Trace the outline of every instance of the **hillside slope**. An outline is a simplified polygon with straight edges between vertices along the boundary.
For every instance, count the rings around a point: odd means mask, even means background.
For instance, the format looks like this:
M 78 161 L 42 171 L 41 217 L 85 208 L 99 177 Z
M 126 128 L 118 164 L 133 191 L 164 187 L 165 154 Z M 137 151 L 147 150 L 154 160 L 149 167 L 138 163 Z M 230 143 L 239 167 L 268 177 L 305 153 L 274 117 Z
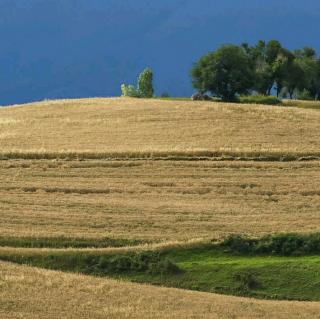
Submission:
M 2 319 L 16 319 L 20 318 L 31 319 L 75 318 L 84 319 L 100 319 L 104 318 L 113 319 L 135 318 L 144 319 L 150 318 L 161 319 L 178 318 L 185 319 L 190 318 L 227 319 L 231 318 L 244 319 L 252 318 L 267 319 L 311 319 L 319 318 L 320 303 L 259 301 L 251 299 L 240 298 L 211 294 L 125 283 L 107 279 L 100 279 L 91 277 L 44 270 L 0 262 L 0 315 Z
M 171 101 L 114 98 L 116 99 L 93 99 L 46 101 L 23 106 L 0 109 L 0 133 L 1 153 L 11 157 L 33 158 L 32 154 L 37 154 L 41 158 L 52 158 L 59 157 L 59 152 L 63 158 L 72 152 L 81 157 L 100 158 L 126 156 L 136 157 L 157 155 L 168 156 L 176 154 L 188 156 L 214 155 L 255 156 L 271 154 L 306 156 L 311 155 L 319 155 L 320 145 L 319 133 L 320 129 L 320 112 L 315 110 L 253 105 L 242 105 L 205 102 Z
M 260 295 L 271 299 L 320 300 L 312 299 L 319 280 L 318 257 L 267 258 L 243 258 L 240 263 L 234 256 L 225 256 L 224 262 L 231 267 L 218 278 L 215 271 L 226 270 L 221 253 L 214 254 L 211 246 L 208 251 L 198 251 L 198 244 L 225 237 L 232 233 L 255 236 L 279 232 L 319 232 L 320 144 L 319 138 L 320 112 L 316 110 L 271 106 L 182 101 L 170 101 L 121 98 L 107 99 L 88 99 L 49 101 L 0 108 L 0 284 L 0 317 L 6 319 L 90 318 L 94 319 L 151 318 L 213 318 L 225 319 L 238 318 L 319 318 L 320 303 L 263 301 L 126 283 L 107 279 L 42 270 L 1 262 L 6 260 L 55 269 L 107 276 L 109 267 L 104 263 L 108 253 L 151 249 L 154 253 L 163 247 L 172 247 L 172 259 L 183 271 L 172 274 L 172 282 L 161 281 L 165 276 L 161 270 L 160 278 L 143 278 L 139 281 L 177 287 L 252 296 L 252 290 L 256 289 Z M 259 277 L 254 277 L 256 286 L 240 292 L 237 274 L 246 271 L 258 271 Z M 178 247 L 186 247 L 197 249 L 185 258 L 178 254 Z M 124 277 L 130 274 L 123 266 L 118 278 L 138 281 L 138 277 Z M 91 258 L 96 253 L 103 253 L 102 259 Z M 138 274 L 143 276 L 149 273 L 149 268 Z M 285 281 L 293 283 L 288 290 Z

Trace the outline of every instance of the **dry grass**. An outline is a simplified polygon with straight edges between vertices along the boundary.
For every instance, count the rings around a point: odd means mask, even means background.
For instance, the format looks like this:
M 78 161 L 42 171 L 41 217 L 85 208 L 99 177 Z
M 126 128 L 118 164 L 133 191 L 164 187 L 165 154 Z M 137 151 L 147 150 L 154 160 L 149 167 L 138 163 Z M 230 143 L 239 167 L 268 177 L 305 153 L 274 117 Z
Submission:
M 84 157 L 88 156 L 92 158 L 124 156 L 139 157 L 139 153 L 148 156 L 155 154 L 162 156 L 168 155 L 195 156 L 210 154 L 219 155 L 237 155 L 281 154 L 320 155 L 320 142 L 319 138 L 320 124 L 320 113 L 314 110 L 292 109 L 275 106 L 243 105 L 205 102 L 170 101 L 114 98 L 116 99 L 93 99 L 46 101 L 18 107 L 0 108 L 0 137 L 1 153 L 10 157 L 34 157 L 51 158 L 71 155 L 75 157 L 79 154 Z
M 141 239 L 156 242 L 150 245 L 133 248 L 106 249 L 102 251 L 124 251 L 128 249 L 156 249 L 160 247 L 176 245 L 191 245 L 207 239 L 223 237 L 231 233 L 258 235 L 273 232 L 307 232 L 320 231 L 320 161 L 315 161 L 320 155 L 320 114 L 317 110 L 263 106 L 199 102 L 120 99 L 85 99 L 79 100 L 45 101 L 20 107 L 0 108 L 0 158 L 8 157 L 10 161 L 0 161 L 0 236 L 25 237 L 68 237 Z M 124 283 L 111 280 L 59 273 L 0 263 L 0 318 L 94 318 L 184 318 L 320 318 L 320 303 L 268 302 Z M 7 253 L 34 254 L 53 253 L 55 249 L 0 248 Z M 312 162 L 245 162 L 240 159 L 282 159 L 294 159 L 311 156 Z M 238 161 L 177 161 L 191 156 L 193 160 L 201 158 L 229 159 L 237 157 Z M 168 161 L 147 161 L 148 158 L 166 158 Z M 83 161 L 64 161 L 63 159 L 92 159 Z
M 150 252 L 163 251 L 173 249 L 177 249 L 179 250 L 191 248 L 197 248 L 207 244 L 212 244 L 212 240 L 195 239 L 185 241 L 169 241 L 161 243 L 152 243 L 142 244 L 134 246 L 119 247 L 97 248 L 90 248 L 92 247 L 84 248 L 30 248 L 0 247 L 0 254 L 5 257 L 12 258 L 15 256 L 33 257 L 36 256 L 46 256 L 54 254 L 64 255 L 67 256 L 67 255 L 80 253 L 81 254 L 92 255 L 102 254 L 106 255 L 111 254 L 116 254 L 137 252 L 141 252 L 145 251 Z
M 292 100 L 286 99 L 288 100 L 283 100 L 283 105 L 293 107 L 303 108 L 308 109 L 313 109 L 320 110 L 320 101 L 316 101 L 300 100 Z
M 162 319 L 166 318 L 185 319 L 189 318 L 234 319 L 266 318 L 271 319 L 303 318 L 308 319 L 319 318 L 320 308 L 320 303 L 258 301 L 249 299 L 202 293 L 119 282 L 117 281 L 36 269 L 23 266 L 18 266 L 0 262 L 0 318 L 5 319 L 16 319 L 20 318 L 29 319 L 83 318 L 98 319 L 106 318 L 110 319 L 135 318 L 144 319 L 149 318 Z
M 282 163 L 278 162 L 262 163 L 247 162 L 131 161 L 1 161 L 0 165 L 0 232 L 2 236 L 35 236 L 39 237 L 62 236 L 99 238 L 108 237 L 157 241 L 187 240 L 197 238 L 219 238 L 231 233 L 244 233 L 252 235 L 259 235 L 272 232 L 305 232 L 320 231 L 320 162 L 298 162 Z

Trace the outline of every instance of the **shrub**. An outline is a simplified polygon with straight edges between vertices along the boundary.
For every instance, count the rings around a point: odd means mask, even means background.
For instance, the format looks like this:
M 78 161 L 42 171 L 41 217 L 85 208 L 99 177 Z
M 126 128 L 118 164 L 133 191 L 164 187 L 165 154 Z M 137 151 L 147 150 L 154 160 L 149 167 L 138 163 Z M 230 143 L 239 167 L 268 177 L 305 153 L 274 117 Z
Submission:
M 235 252 L 245 254 L 252 252 L 252 244 L 253 244 L 251 240 L 247 238 L 240 235 L 232 235 L 228 237 L 227 237 L 222 244 L 222 246 L 226 247 Z
M 178 266 L 173 263 L 168 259 L 161 256 L 160 253 L 148 252 L 141 252 L 143 253 L 129 254 L 123 254 L 111 256 L 101 256 L 97 264 L 98 265 L 88 265 L 95 268 L 95 272 L 100 273 L 106 274 L 111 273 L 118 273 L 139 272 L 156 274 L 161 273 L 178 273 L 180 270 Z
M 133 86 L 135 85 L 130 84 L 127 86 L 124 84 L 122 84 L 121 87 L 122 96 L 125 97 L 139 97 L 139 95 L 135 87 Z
M 314 97 L 312 97 L 309 91 L 305 89 L 303 91 L 299 92 L 298 93 L 296 99 L 301 100 L 307 100 L 311 101 L 314 100 Z
M 132 84 L 128 85 L 128 96 L 131 97 L 140 97 L 135 87 L 133 86 L 135 85 L 130 85 Z
M 160 261 L 160 263 L 158 263 L 158 271 L 160 271 L 162 273 L 176 274 L 181 272 L 182 271 L 177 265 L 172 262 L 167 258 L 163 259 L 165 260 Z
M 133 269 L 133 264 L 132 260 L 129 256 L 125 256 L 119 255 L 120 256 L 115 256 L 111 258 L 107 264 L 106 263 L 102 264 L 105 265 L 109 272 L 117 272 L 115 273 L 127 272 Z
M 249 104 L 256 104 L 275 105 L 279 105 L 282 103 L 281 100 L 274 96 L 255 95 L 251 95 L 253 96 L 241 96 L 240 99 L 240 103 Z
M 123 97 L 125 97 L 129 96 L 128 87 L 124 84 L 122 84 L 121 87 L 121 92 Z
M 284 256 L 301 255 L 320 254 L 320 233 L 306 235 L 304 234 L 289 234 L 270 235 L 257 239 L 252 239 L 238 235 L 233 235 L 227 238 L 221 243 L 221 247 L 226 248 L 233 252 L 241 254 L 267 254 Z
M 238 290 L 245 291 L 257 288 L 259 285 L 259 283 L 254 274 L 248 271 L 244 271 L 246 272 L 240 272 L 235 274 L 233 277 L 238 283 Z
M 274 254 L 287 256 L 294 255 L 299 255 L 316 253 L 320 253 L 320 234 L 313 235 L 287 234 L 279 235 L 268 236 L 264 237 L 256 243 L 255 248 L 255 253 L 270 253 Z

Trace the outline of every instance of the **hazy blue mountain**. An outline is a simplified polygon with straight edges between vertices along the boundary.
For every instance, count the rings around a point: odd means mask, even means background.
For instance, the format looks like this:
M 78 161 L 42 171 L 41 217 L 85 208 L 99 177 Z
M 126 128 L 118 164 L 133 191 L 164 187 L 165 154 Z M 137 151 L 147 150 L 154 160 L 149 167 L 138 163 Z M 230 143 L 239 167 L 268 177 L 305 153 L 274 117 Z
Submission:
M 0 104 L 18 103 L 49 98 L 120 95 L 119 89 L 121 82 L 134 82 L 137 75 L 144 67 L 149 66 L 155 70 L 155 82 L 157 94 L 166 91 L 173 95 L 190 95 L 192 90 L 188 73 L 192 63 L 205 53 L 224 43 L 255 42 L 260 39 L 277 39 L 290 49 L 310 45 L 320 50 L 320 0 L 271 0 L 267 1 L 255 0 L 124 0 L 0 0 Z

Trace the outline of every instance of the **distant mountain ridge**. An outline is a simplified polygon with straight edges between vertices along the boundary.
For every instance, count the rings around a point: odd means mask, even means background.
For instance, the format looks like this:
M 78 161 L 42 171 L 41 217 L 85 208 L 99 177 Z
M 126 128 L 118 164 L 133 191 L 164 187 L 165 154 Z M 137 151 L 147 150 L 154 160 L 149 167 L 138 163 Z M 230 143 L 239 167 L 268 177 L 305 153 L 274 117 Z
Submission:
M 203 0 L 164 0 L 158 1 L 137 0 L 0 0 L 0 34 L 1 38 L 0 61 L 0 104 L 3 105 L 52 98 L 119 95 L 121 82 L 134 82 L 138 73 L 146 66 L 150 66 L 155 72 L 156 93 L 166 92 L 178 96 L 192 95 L 189 73 L 192 63 L 205 53 L 224 43 L 255 42 L 260 39 L 277 39 L 290 49 L 308 45 L 312 46 L 320 51 L 320 39 L 318 35 L 320 16 L 320 2 L 313 0 L 290 0 L 261 2 L 260 0 L 227 0 L 223 1 Z

